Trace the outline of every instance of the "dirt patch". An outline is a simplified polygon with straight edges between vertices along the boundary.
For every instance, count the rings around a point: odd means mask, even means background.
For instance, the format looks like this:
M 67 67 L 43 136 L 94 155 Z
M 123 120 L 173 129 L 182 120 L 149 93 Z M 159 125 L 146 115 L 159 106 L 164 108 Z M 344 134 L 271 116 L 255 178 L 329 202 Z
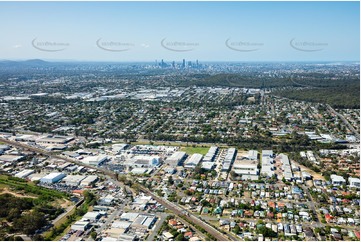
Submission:
M 38 197 L 34 196 L 25 195 L 17 193 L 16 193 L 12 191 L 7 188 L 3 188 L 0 194 L 0 195 L 5 194 L 10 194 L 16 197 L 27 198 L 31 198 L 35 199 Z
M 244 197 L 247 198 L 251 198 L 251 192 L 249 191 L 245 191 L 244 193 Z
M 59 205 L 63 208 L 66 208 L 73 205 L 72 202 L 63 198 L 62 200 L 61 198 L 61 204 Z
M 56 201 L 51 202 L 51 205 L 55 207 L 59 207 L 60 206 L 61 208 L 66 209 L 74 204 L 70 201 L 64 198 L 60 198 L 58 199 L 54 200 Z
M 325 180 L 325 179 L 321 174 L 314 171 L 309 168 L 306 167 L 302 165 L 295 161 L 292 162 L 294 162 L 299 166 L 300 166 L 301 171 L 303 171 L 307 172 L 312 175 L 313 179 L 320 180 Z

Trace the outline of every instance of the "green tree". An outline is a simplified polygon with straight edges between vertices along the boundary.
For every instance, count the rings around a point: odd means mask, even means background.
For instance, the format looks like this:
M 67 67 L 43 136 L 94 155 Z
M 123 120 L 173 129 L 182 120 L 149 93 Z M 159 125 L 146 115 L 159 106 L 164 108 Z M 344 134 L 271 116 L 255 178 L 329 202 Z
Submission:
M 236 225 L 233 230 L 233 231 L 235 234 L 239 234 L 240 232 L 240 228 L 238 224 L 236 224 Z
M 39 212 L 34 211 L 24 215 L 20 218 L 15 220 L 13 226 L 16 231 L 19 231 L 24 233 L 28 235 L 32 235 L 38 229 L 44 226 L 47 222 L 45 217 L 43 213 L 39 213 Z
M 173 177 L 171 176 L 169 176 L 168 181 L 168 185 L 173 185 L 174 183 Z
M 97 233 L 94 231 L 93 230 L 90 234 L 91 238 L 95 240 L 97 236 Z
M 181 233 L 180 233 L 175 237 L 175 241 L 186 241 L 186 240 L 183 234 Z

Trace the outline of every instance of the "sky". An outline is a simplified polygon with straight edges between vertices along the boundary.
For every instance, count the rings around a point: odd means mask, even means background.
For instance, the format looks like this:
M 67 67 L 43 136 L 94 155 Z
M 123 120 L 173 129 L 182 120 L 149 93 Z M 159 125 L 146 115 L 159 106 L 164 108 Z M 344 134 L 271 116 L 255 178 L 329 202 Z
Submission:
M 164 59 L 166 61 L 196 60 L 203 61 L 360 61 L 360 2 L 0 2 L 0 59 L 22 60 L 29 59 L 92 61 L 152 61 Z

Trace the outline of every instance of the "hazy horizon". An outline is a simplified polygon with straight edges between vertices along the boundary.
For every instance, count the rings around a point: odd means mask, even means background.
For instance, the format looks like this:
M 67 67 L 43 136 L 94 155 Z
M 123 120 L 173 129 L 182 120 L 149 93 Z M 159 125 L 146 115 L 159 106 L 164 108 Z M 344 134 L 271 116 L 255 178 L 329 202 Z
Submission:
M 67 59 L 69 60 L 63 59 L 47 59 L 36 58 L 32 59 L 0 59 L 0 62 L 12 61 L 13 62 L 20 62 L 33 61 L 37 60 L 52 63 L 155 63 L 157 60 L 158 64 L 162 59 L 155 59 L 154 61 L 148 60 L 142 61 L 144 60 L 137 60 L 131 61 L 123 60 L 125 61 L 107 60 L 75 60 Z M 351 63 L 355 62 L 356 64 L 361 62 L 358 60 L 314 60 L 306 61 L 300 60 L 294 61 L 290 60 L 286 61 L 279 60 L 275 61 L 270 60 L 266 61 L 258 60 L 246 60 L 240 61 L 234 60 L 230 61 L 224 60 L 198 60 L 199 62 L 204 63 Z M 162 60 L 167 63 L 173 62 L 177 63 L 182 63 L 182 59 L 180 60 Z M 184 59 L 187 61 L 197 61 L 192 59 Z

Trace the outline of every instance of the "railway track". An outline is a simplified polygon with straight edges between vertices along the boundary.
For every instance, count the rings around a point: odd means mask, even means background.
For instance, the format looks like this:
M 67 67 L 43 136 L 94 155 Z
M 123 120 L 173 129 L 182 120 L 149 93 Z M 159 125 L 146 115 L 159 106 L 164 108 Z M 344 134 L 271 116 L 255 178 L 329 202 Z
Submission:
M 191 222 L 195 225 L 197 225 L 205 230 L 209 234 L 218 240 L 221 241 L 238 240 L 234 238 L 230 238 L 211 226 L 192 214 L 187 212 L 182 208 L 160 197 L 152 192 L 148 189 L 141 185 L 142 184 L 137 183 L 139 186 L 141 191 L 149 195 L 158 202 L 171 211 L 180 217 L 185 216 Z M 73 163 L 74 164 L 96 170 L 116 180 L 117 180 L 117 174 L 109 170 L 85 164 L 77 160 L 50 152 L 42 149 L 25 144 L 15 141 L 10 140 L 0 137 L 0 142 L 6 143 L 12 146 L 32 151 L 43 155 Z

